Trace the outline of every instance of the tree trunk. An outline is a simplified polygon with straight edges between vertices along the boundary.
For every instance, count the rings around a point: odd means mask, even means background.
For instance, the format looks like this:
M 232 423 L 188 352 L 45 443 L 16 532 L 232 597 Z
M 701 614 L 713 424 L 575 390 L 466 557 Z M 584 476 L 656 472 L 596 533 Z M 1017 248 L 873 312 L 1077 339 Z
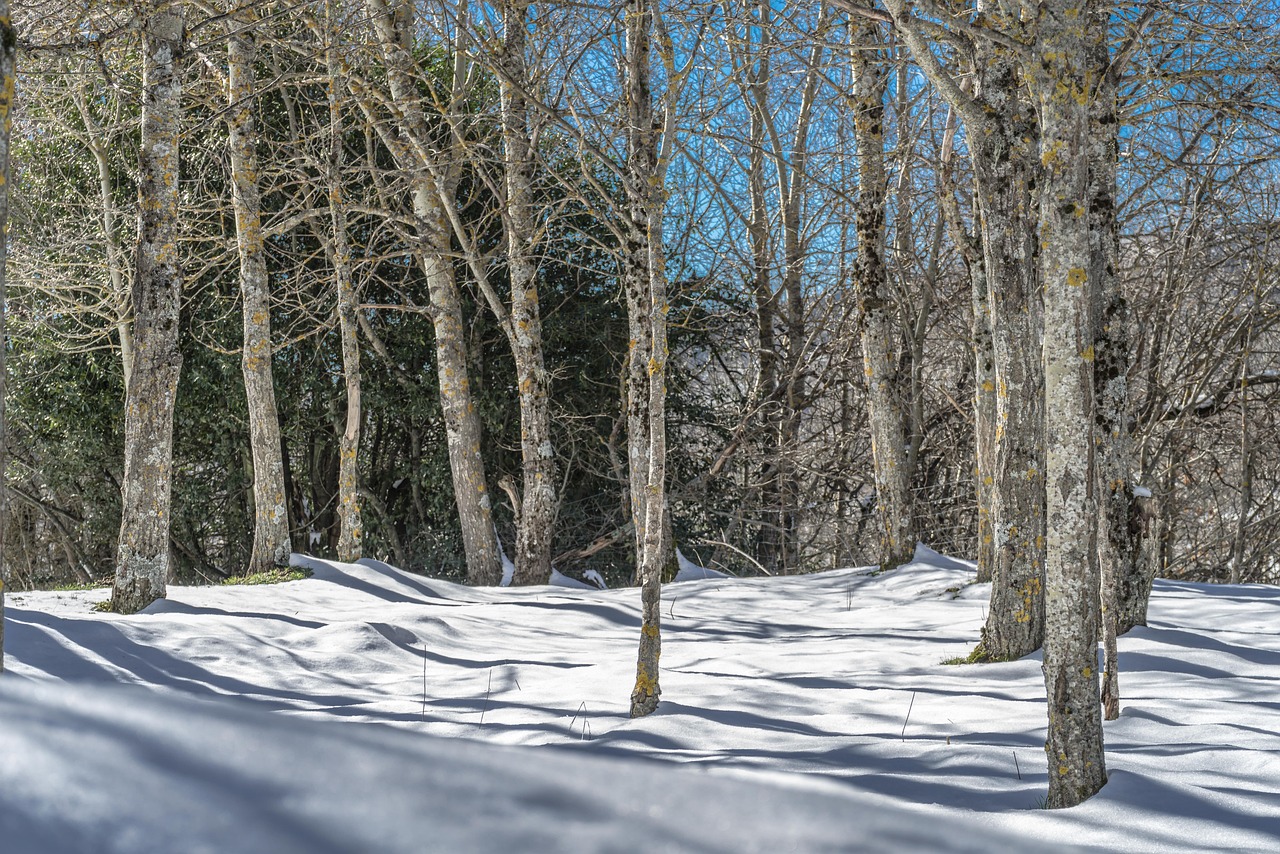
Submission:
M 1134 627 L 1147 625 L 1147 610 L 1154 580 L 1167 567 L 1171 549 L 1172 536 L 1170 521 L 1172 517 L 1173 477 L 1171 471 L 1162 485 L 1150 494 L 1135 498 L 1134 526 L 1139 532 L 1138 537 L 1137 558 L 1129 565 L 1129 574 L 1119 577 L 1117 585 L 1117 634 L 1122 635 Z
M 346 400 L 345 421 L 339 439 L 338 514 L 339 534 L 336 551 L 339 561 L 354 562 L 362 557 L 363 524 L 360 506 L 359 451 L 362 419 L 361 374 L 358 328 L 359 298 L 353 281 L 345 199 L 342 186 L 345 156 L 342 115 L 345 90 L 338 39 L 341 28 L 334 4 L 330 1 L 326 6 L 326 63 L 330 79 L 328 89 L 330 148 L 327 183 L 332 232 L 331 241 L 331 256 L 337 296 L 336 309 L 338 316 Z
M 1098 81 L 1088 104 L 1089 164 L 1088 218 L 1091 259 L 1089 278 L 1096 314 L 1093 320 L 1094 374 L 1098 495 L 1098 555 L 1101 584 L 1102 632 L 1104 652 L 1102 703 L 1107 721 L 1119 717 L 1118 646 L 1119 579 L 1131 575 L 1136 554 L 1132 502 L 1133 443 L 1130 433 L 1131 411 L 1127 380 L 1131 356 L 1128 307 L 1118 274 L 1119 240 L 1116 205 L 1119 127 L 1116 71 L 1112 70 L 1109 44 L 1110 8 L 1100 3 L 1090 9 L 1088 44 L 1089 59 Z
M 6 476 L 8 455 L 7 447 L 8 435 L 4 401 L 7 385 L 6 273 L 7 259 L 7 221 L 9 206 L 9 140 L 16 79 L 16 35 L 10 17 L 8 0 L 0 0 L 0 674 L 4 669 L 4 597 L 7 572 L 4 552 L 7 541 L 9 514 L 9 506 Z
M 1018 658 L 1039 648 L 1043 640 L 1044 471 L 1043 370 L 1039 348 L 1043 318 L 1042 292 L 1038 272 L 1032 189 L 1036 179 L 1035 120 L 1021 93 L 1024 89 L 1015 58 L 1002 48 L 986 48 L 978 58 L 980 96 L 990 110 L 985 132 L 970 132 L 975 185 L 979 205 L 994 371 L 995 428 L 988 488 L 993 563 L 990 606 L 981 644 L 982 656 L 996 661 Z
M 1071 807 L 1094 795 L 1106 782 L 1097 667 L 1099 612 L 1092 386 L 1095 363 L 1091 308 L 1096 283 L 1090 281 L 1092 259 L 1089 218 L 1088 103 L 1096 77 L 1089 65 L 1084 17 L 1089 7 L 1081 0 L 1050 0 L 1040 6 L 1036 44 L 1035 88 L 1039 101 L 1043 172 L 1040 230 L 1045 301 L 1044 335 L 1047 541 L 1045 576 L 1046 623 L 1043 665 L 1048 705 L 1049 808 Z
M 427 278 L 435 337 L 437 371 L 452 477 L 470 583 L 478 585 L 497 585 L 503 576 L 481 449 L 482 428 L 471 393 L 461 299 L 451 259 L 450 228 L 445 204 L 452 204 L 459 162 L 436 163 L 431 161 L 431 135 L 417 90 L 411 53 L 412 5 L 396 1 L 368 0 L 368 7 L 377 35 L 387 74 L 387 80 L 400 128 L 400 139 L 393 150 L 402 169 L 410 170 L 414 212 L 424 247 L 421 261 Z
M 518 524 L 513 584 L 544 584 L 550 578 L 552 537 L 556 512 L 555 461 L 549 414 L 549 379 L 545 368 L 535 252 L 538 226 L 534 212 L 533 183 L 534 165 L 525 88 L 528 82 L 525 50 L 529 4 L 523 0 L 506 0 L 503 7 L 504 43 L 500 59 L 504 73 L 500 88 L 503 124 L 507 251 L 511 293 L 511 333 L 520 408 L 523 487 L 522 508 Z
M 859 307 L 862 345 L 878 509 L 882 520 L 880 564 L 885 570 L 909 562 L 914 556 L 916 538 L 913 525 L 904 411 L 894 350 L 893 301 L 885 261 L 885 232 L 887 179 L 884 158 L 884 104 L 886 69 L 881 53 L 879 25 L 866 19 L 856 19 L 851 33 L 854 125 L 859 174 L 856 216 L 858 251 L 853 274 Z
M 148 6 L 143 27 L 144 64 L 142 129 L 139 168 L 139 220 L 137 253 L 132 291 L 136 353 L 126 401 L 124 475 L 122 485 L 122 514 L 112 606 L 117 612 L 134 613 L 164 595 L 170 564 L 169 542 L 173 416 L 181 359 L 178 347 L 179 306 L 182 285 L 177 236 L 181 69 L 185 35 L 182 4 L 161 0 Z
M 631 696 L 631 717 L 639 717 L 652 713 L 659 703 L 660 601 L 662 573 L 671 547 L 666 520 L 665 469 L 665 384 L 667 351 L 665 258 L 661 232 L 665 197 L 665 175 L 651 97 L 650 34 L 656 15 L 648 0 L 630 0 L 626 16 L 625 77 L 627 156 L 625 185 L 628 203 L 624 277 L 632 342 L 628 379 L 628 443 L 633 517 L 637 528 L 637 567 L 641 585 L 642 621 L 635 686 Z
M 957 198 L 952 163 L 955 126 L 954 111 L 949 115 L 945 133 L 940 174 L 940 205 L 953 243 L 960 252 L 970 280 L 971 342 L 974 371 L 974 457 L 973 478 L 977 509 L 977 582 L 991 582 L 995 556 L 991 513 L 997 412 L 995 359 L 990 314 L 990 298 L 980 236 L 971 235 L 964 227 Z M 980 214 L 975 199 L 975 217 Z
M 228 139 L 239 258 L 243 319 L 242 369 L 247 399 L 253 470 L 254 537 L 247 573 L 253 574 L 288 564 L 291 549 L 284 484 L 279 422 L 272 371 L 272 345 L 269 283 L 261 224 L 257 153 L 258 135 L 256 123 L 254 66 L 257 52 L 255 37 L 256 14 L 250 6 L 231 15 L 228 36 Z

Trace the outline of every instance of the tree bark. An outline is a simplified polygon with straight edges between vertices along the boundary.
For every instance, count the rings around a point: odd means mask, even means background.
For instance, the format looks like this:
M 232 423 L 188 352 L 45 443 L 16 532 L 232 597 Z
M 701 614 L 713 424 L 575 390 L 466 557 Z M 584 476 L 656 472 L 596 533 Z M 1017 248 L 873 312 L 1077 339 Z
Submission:
M 143 28 L 144 68 L 141 147 L 139 161 L 139 223 L 137 253 L 132 291 L 136 353 L 126 401 L 124 475 L 122 485 L 122 517 L 111 606 L 118 612 L 133 613 L 164 596 L 170 564 L 169 537 L 174 403 L 182 360 L 178 347 L 179 306 L 182 284 L 177 234 L 181 71 L 185 34 L 182 4 L 161 0 L 147 5 Z
M 258 138 L 255 101 L 256 14 L 251 6 L 231 13 L 228 37 L 228 140 L 239 259 L 243 322 L 242 370 L 247 398 L 253 471 L 254 539 L 247 572 L 253 574 L 288 564 L 291 548 L 284 484 L 279 421 L 272 370 L 272 344 L 269 283 L 261 221 L 257 150 Z
M 632 337 L 628 378 L 628 448 L 633 516 L 637 530 L 637 567 L 641 588 L 642 624 L 635 685 L 631 697 L 631 717 L 642 717 L 656 710 L 659 701 L 660 603 L 662 572 L 671 548 L 666 519 L 665 375 L 667 354 L 665 257 L 662 239 L 662 223 L 665 201 L 665 172 L 651 94 L 650 44 L 656 13 L 649 0 L 629 0 L 626 14 L 624 88 L 626 108 L 627 159 L 625 185 L 628 205 L 623 263 L 629 327 Z
M 971 151 L 981 227 L 994 372 L 995 425 L 991 467 L 982 476 L 990 502 L 988 513 L 992 538 L 991 599 L 981 643 L 982 657 L 1001 661 L 1025 656 L 1042 645 L 1044 628 L 1043 581 L 1044 565 L 1044 437 L 1043 370 L 1039 348 L 1043 319 L 1042 290 L 1038 272 L 1033 189 L 1037 176 L 1035 118 L 1021 91 L 1025 90 L 1015 55 L 1003 47 L 987 44 L 978 52 L 978 94 L 987 108 L 987 126 L 981 130 L 970 129 Z M 980 385 L 976 400 L 981 408 L 987 390 Z M 978 382 L 990 382 L 991 378 L 980 365 Z
M 401 134 L 393 150 L 402 168 L 410 171 L 414 213 L 424 249 L 420 257 L 427 280 L 435 334 L 437 372 L 453 483 L 470 583 L 478 585 L 496 585 L 501 581 L 502 572 L 481 448 L 482 429 L 471 392 L 461 299 L 451 259 L 450 226 L 444 205 L 452 203 L 461 152 L 444 164 L 432 162 L 430 134 L 415 82 L 411 52 L 412 6 L 397 0 L 368 0 L 367 6 L 377 34 Z
M 1092 262 L 1089 215 L 1088 104 L 1097 75 L 1090 68 L 1086 31 L 1089 8 L 1084 0 L 1050 0 L 1040 5 L 1035 44 L 1034 80 L 1040 113 L 1043 177 L 1040 217 L 1045 309 L 1044 335 L 1047 541 L 1045 576 L 1046 623 L 1043 664 L 1048 702 L 1048 808 L 1072 807 L 1093 795 L 1106 783 L 1097 665 L 1099 602 L 1092 383 L 1095 364 L 1091 304 L 1096 283 L 1090 281 Z
M 330 79 L 328 89 L 330 152 L 328 166 L 327 187 L 331 221 L 331 257 L 337 297 L 336 306 L 339 328 L 346 400 L 345 420 L 339 439 L 338 506 L 339 537 L 336 550 L 339 561 L 353 562 L 362 557 L 363 523 L 360 505 L 359 452 L 362 420 L 361 369 L 358 335 L 359 298 L 353 279 L 347 220 L 347 208 L 343 190 L 343 173 L 345 158 L 342 116 L 345 86 L 340 47 L 337 42 L 341 28 L 334 2 L 326 2 L 326 64 Z
M 1133 517 L 1131 410 L 1127 380 L 1131 357 L 1128 308 L 1118 274 L 1120 248 L 1116 206 L 1119 133 L 1117 70 L 1113 70 L 1109 45 L 1110 7 L 1106 4 L 1091 4 L 1087 48 L 1097 82 L 1088 105 L 1089 163 L 1088 218 L 1091 258 L 1089 282 L 1093 289 L 1094 386 L 1096 398 L 1098 519 L 1098 556 L 1101 579 L 1102 634 L 1104 653 L 1102 700 L 1105 719 L 1114 721 L 1119 715 L 1118 644 L 1120 579 L 1131 575 L 1137 555 Z
M 885 232 L 887 181 L 884 156 L 884 107 L 886 68 L 882 55 L 880 25 L 864 18 L 855 18 L 851 34 L 854 126 L 859 174 L 856 214 L 858 252 L 853 274 L 859 307 L 862 346 L 878 508 L 882 521 L 880 565 L 888 570 L 913 559 L 916 540 L 912 518 L 905 417 L 897 365 L 894 355 L 893 299 L 885 262 Z
M 9 516 L 9 506 L 6 476 L 8 456 L 8 434 L 5 406 L 7 379 L 6 277 L 8 256 L 7 225 L 10 180 L 9 157 L 9 141 L 16 80 L 16 34 L 10 17 L 8 0 L 0 0 L 0 673 L 4 672 L 4 600 L 7 571 L 4 552 L 7 539 Z
M 503 128 L 507 255 L 511 292 L 511 334 L 520 408 L 523 487 L 522 508 L 518 524 L 513 584 L 544 584 L 550 578 L 552 537 L 556 512 L 555 463 L 549 412 L 549 380 L 544 360 L 537 271 L 534 254 L 538 240 L 533 193 L 534 164 L 526 89 L 529 83 L 526 55 L 527 22 L 530 5 L 526 0 L 506 0 L 503 5 L 504 41 L 500 60 L 504 72 L 500 89 Z

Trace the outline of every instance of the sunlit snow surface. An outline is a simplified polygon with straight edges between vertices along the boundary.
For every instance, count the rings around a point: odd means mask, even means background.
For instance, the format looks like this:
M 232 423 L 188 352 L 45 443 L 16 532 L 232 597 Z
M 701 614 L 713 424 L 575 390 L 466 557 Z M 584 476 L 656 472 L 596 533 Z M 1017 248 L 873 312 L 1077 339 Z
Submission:
M 108 592 L 11 594 L 6 615 L 6 673 L 0 680 L 0 853 L 108 852 L 933 851 L 1040 851 L 1078 847 L 1131 851 L 1278 851 L 1280 841 L 1280 588 L 1157 583 L 1150 626 L 1121 638 L 1123 716 L 1105 727 L 1111 783 L 1082 808 L 1051 812 L 1037 809 L 1046 788 L 1043 682 L 1037 658 L 999 665 L 947 666 L 940 662 L 971 650 L 983 620 L 989 588 L 972 584 L 972 566 L 921 550 L 916 563 L 879 576 L 864 568 L 774 579 L 713 578 L 671 584 L 663 589 L 663 702 L 655 716 L 627 719 L 639 626 L 637 590 L 473 589 L 411 575 L 374 561 L 358 565 L 294 558 L 315 572 L 311 579 L 274 586 L 171 588 L 169 599 L 132 618 L 90 611 Z

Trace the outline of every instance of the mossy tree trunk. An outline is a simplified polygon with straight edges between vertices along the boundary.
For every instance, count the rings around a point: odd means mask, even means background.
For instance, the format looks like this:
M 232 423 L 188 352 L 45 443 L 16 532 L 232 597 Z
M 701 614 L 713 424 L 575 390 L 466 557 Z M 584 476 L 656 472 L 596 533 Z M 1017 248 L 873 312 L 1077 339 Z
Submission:
M 499 60 L 503 70 L 500 89 L 502 113 L 506 202 L 504 221 L 511 292 L 510 336 L 515 364 L 521 423 L 522 497 L 516 544 L 514 584 L 544 584 L 550 579 L 552 535 L 556 512 L 555 457 L 552 441 L 549 402 L 549 378 L 545 367 L 536 257 L 539 225 L 535 215 L 533 188 L 535 162 L 526 89 L 529 85 L 526 43 L 530 3 L 525 0 L 505 0 L 502 9 L 505 36 Z
M 501 580 L 502 570 L 481 448 L 482 428 L 472 394 L 463 321 L 462 302 L 452 262 L 451 227 L 446 206 L 454 204 L 458 175 L 465 152 L 458 146 L 447 146 L 442 153 L 434 141 L 422 105 L 412 51 L 414 26 L 412 5 L 398 0 L 366 0 L 387 75 L 387 83 L 399 133 L 385 136 L 400 167 L 409 173 L 414 213 L 423 248 L 420 258 L 427 280 L 434 328 L 437 372 L 453 484 L 470 584 L 495 585 Z M 457 87 L 465 86 L 463 69 L 455 68 L 453 102 L 445 109 L 463 109 Z M 456 62 L 462 62 L 462 51 L 455 52 Z
M 113 609 L 125 613 L 135 612 L 164 596 L 170 564 L 169 538 L 171 494 L 173 414 L 181 361 L 178 345 L 179 307 L 182 285 L 178 240 L 180 97 L 185 34 L 182 3 L 159 0 L 145 6 L 143 22 L 143 80 L 142 129 L 139 162 L 139 231 L 132 293 L 136 353 L 126 399 L 124 473 L 122 484 L 122 518 L 112 599 Z
M 992 393 L 980 387 L 978 403 L 994 402 L 995 422 L 987 470 L 983 475 L 992 543 L 990 552 L 992 588 L 987 620 L 982 633 L 982 652 L 991 659 L 1008 660 L 1031 653 L 1042 645 L 1044 626 L 1044 388 L 1040 344 L 1043 321 L 1043 297 L 1037 262 L 1034 189 L 1038 171 L 1037 133 L 1034 113 L 1024 94 L 1026 83 L 1012 50 L 986 43 L 978 54 L 978 95 L 986 108 L 986 123 L 971 145 L 975 186 L 980 216 L 993 373 L 981 369 L 979 382 L 995 381 Z
M 228 108 L 226 116 L 239 261 L 243 324 L 242 369 L 246 392 L 253 469 L 254 537 L 247 573 L 257 573 L 288 564 L 291 551 L 279 422 L 272 370 L 272 332 L 269 281 L 261 222 L 255 80 L 257 14 L 252 7 L 243 7 L 230 14 L 228 32 Z

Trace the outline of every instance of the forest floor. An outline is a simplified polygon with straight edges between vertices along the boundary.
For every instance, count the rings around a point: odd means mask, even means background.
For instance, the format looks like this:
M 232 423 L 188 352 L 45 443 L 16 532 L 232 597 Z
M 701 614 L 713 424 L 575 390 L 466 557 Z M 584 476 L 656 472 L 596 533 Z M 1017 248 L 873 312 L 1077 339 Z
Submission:
M 665 851 L 726 852 L 1099 850 L 1181 852 L 1280 851 L 1280 588 L 1156 582 L 1149 624 L 1120 639 L 1122 716 L 1105 727 L 1110 782 L 1097 797 L 1072 810 L 1040 810 L 1046 788 L 1044 687 L 1038 657 L 987 666 L 942 663 L 967 654 L 978 638 L 989 590 L 973 582 L 973 565 L 921 550 L 914 563 L 881 575 L 863 567 L 789 578 L 715 578 L 674 583 L 663 588 L 662 705 L 646 719 L 627 718 L 639 626 L 637 590 L 475 589 L 412 575 L 380 563 L 343 564 L 296 556 L 312 577 L 275 585 L 170 588 L 169 598 L 130 618 L 92 610 L 109 591 L 10 593 L 6 617 L 6 673 L 0 680 L 0 848 L 7 854 L 82 852 L 488 852 Z

